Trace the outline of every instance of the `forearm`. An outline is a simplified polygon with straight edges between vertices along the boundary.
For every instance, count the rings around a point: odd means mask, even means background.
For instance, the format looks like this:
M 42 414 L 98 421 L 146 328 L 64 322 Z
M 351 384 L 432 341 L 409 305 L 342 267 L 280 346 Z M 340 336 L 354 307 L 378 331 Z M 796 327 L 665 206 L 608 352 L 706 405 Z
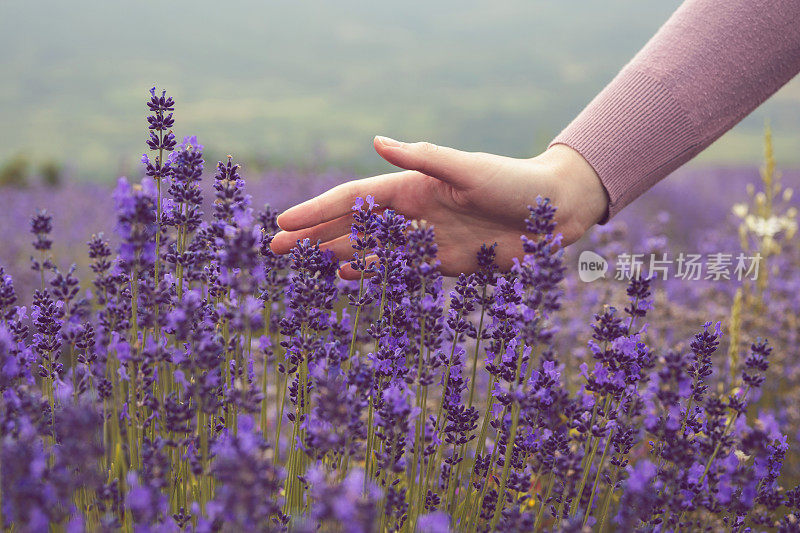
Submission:
M 617 76 L 550 145 L 565 144 L 580 153 L 596 172 L 608 193 L 610 217 L 668 174 L 696 155 L 739 121 L 800 71 L 800 3 L 795 0 L 687 0 L 650 41 Z

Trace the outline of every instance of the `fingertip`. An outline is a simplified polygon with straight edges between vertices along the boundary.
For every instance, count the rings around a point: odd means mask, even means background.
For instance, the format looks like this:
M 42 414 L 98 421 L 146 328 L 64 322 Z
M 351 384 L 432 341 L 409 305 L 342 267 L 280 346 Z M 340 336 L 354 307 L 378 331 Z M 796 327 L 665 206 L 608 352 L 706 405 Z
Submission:
M 403 142 L 384 136 L 376 135 L 374 138 L 373 143 L 376 149 L 389 148 L 401 148 L 404 144 Z
M 363 275 L 364 279 L 368 279 L 377 275 L 375 272 L 368 270 L 364 272 L 354 269 L 349 261 L 347 261 L 342 263 L 342 264 L 337 271 L 337 276 L 346 281 L 358 281 Z M 368 257 L 367 264 L 368 266 L 377 261 L 377 257 L 370 260 Z
M 341 279 L 345 281 L 353 281 L 358 280 L 360 276 L 360 272 L 353 269 L 349 262 L 346 262 L 341 265 L 337 271 L 337 276 Z
M 337 274 L 341 279 L 349 281 L 355 281 L 361 279 L 362 273 L 365 279 L 378 275 L 368 267 L 379 261 L 377 255 L 371 255 L 366 258 L 366 264 L 367 268 L 365 272 L 354 269 L 349 261 L 344 262 L 338 269 Z
M 311 226 L 316 223 L 312 217 L 312 213 L 308 212 L 311 200 L 293 206 L 282 213 L 277 217 L 276 222 L 282 231 L 293 232 L 301 230 Z
M 399 167 L 406 168 L 402 163 L 403 155 L 406 151 L 401 149 L 405 144 L 390 138 L 381 136 L 376 136 L 374 139 L 374 147 L 378 155 L 388 162 Z
M 285 231 L 284 223 L 283 223 L 285 212 L 285 210 L 283 213 L 279 214 L 276 218 L 276 223 L 277 225 L 280 229 Z
M 276 218 L 276 222 L 280 229 L 285 232 L 290 231 L 295 231 L 300 229 L 296 215 L 298 205 L 288 209 L 282 213 Z
M 284 230 L 279 232 L 275 235 L 270 243 L 270 249 L 272 252 L 280 255 L 288 253 L 294 243 L 288 237 L 288 232 Z

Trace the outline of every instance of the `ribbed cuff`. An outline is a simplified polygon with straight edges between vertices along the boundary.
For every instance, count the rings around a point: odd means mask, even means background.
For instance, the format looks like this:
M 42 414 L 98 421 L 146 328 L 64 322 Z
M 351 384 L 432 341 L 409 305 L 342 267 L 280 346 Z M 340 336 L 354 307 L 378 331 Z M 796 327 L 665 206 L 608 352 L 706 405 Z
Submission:
M 605 222 L 664 177 L 693 156 L 693 151 L 699 144 L 699 136 L 688 115 L 663 82 L 641 72 L 625 69 L 549 144 L 565 144 L 579 152 L 596 171 L 609 195 L 609 212 Z

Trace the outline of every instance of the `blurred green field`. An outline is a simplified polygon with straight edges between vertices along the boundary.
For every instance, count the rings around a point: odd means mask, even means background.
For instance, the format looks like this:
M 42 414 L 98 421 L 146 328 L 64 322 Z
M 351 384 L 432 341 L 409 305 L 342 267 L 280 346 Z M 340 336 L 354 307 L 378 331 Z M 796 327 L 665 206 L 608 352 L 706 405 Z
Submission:
M 385 168 L 371 151 L 371 137 L 378 133 L 409 140 L 423 139 L 471 150 L 492 151 L 516 156 L 531 155 L 542 148 L 629 59 L 679 4 L 674 0 L 580 0 L 560 2 L 538 0 L 369 2 L 348 0 L 190 2 L 141 0 L 135 2 L 2 0 L 0 8 L 0 162 L 24 152 L 33 161 L 57 160 L 67 165 L 72 176 L 105 180 L 133 170 L 144 147 L 144 100 L 151 85 L 167 88 L 177 101 L 177 136 L 196 133 L 214 156 L 234 151 L 238 157 L 279 165 L 322 157 L 327 161 L 366 171 Z M 752 163 L 760 160 L 762 125 L 769 116 L 775 131 L 777 158 L 784 164 L 800 164 L 800 82 L 796 80 L 702 156 L 701 162 Z

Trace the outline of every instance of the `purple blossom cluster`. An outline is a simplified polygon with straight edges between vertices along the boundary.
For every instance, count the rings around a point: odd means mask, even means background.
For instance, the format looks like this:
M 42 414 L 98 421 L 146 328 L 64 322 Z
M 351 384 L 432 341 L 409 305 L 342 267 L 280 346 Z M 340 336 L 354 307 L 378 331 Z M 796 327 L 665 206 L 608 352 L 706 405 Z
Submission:
M 151 90 L 143 178 L 137 184 L 121 178 L 114 194 L 115 240 L 96 234 L 87 242 L 88 279 L 80 280 L 75 268 L 60 269 L 52 250 L 58 220 L 45 210 L 33 213 L 31 270 L 39 280 L 28 301 L 3 268 L 0 275 L 0 527 L 14 531 L 70 530 L 181 531 L 371 531 L 718 530 L 797 530 L 800 502 L 788 432 L 791 414 L 759 414 L 779 348 L 762 338 L 727 343 L 722 322 L 698 321 L 686 343 L 653 334 L 660 282 L 637 276 L 615 294 L 619 305 L 586 290 L 578 296 L 593 312 L 589 323 L 575 324 L 564 250 L 553 218 L 557 208 L 544 198 L 534 200 L 522 239 L 524 254 L 507 273 L 498 271 L 492 242 L 476 250 L 478 272 L 445 280 L 439 272 L 434 228 L 377 204 L 373 197 L 357 198 L 353 210 L 351 267 L 363 275 L 354 283 L 337 278 L 338 259 L 314 242 L 301 239 L 287 256 L 274 255 L 269 245 L 278 228 L 274 208 L 257 206 L 247 191 L 241 167 L 228 157 L 205 186 L 203 148 L 194 137 L 175 140 L 174 99 Z

